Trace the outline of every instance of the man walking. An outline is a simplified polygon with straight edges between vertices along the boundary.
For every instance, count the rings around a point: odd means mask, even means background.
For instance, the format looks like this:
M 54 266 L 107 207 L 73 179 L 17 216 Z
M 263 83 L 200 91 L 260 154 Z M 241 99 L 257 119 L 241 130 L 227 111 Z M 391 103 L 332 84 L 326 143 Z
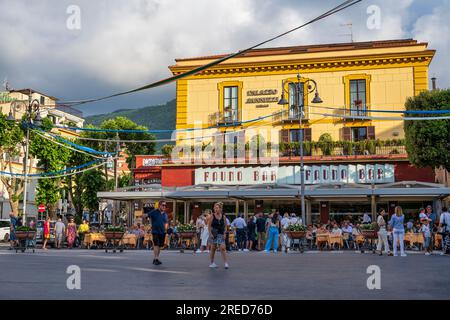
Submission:
M 152 230 L 151 230 L 153 242 L 154 259 L 153 262 L 154 265 L 160 265 L 163 263 L 159 259 L 160 251 L 160 247 L 164 245 L 165 239 L 165 235 L 168 228 L 168 216 L 166 212 L 167 206 L 165 201 L 161 200 L 157 209 L 152 210 L 148 215 L 150 217 L 152 225 Z
M 258 213 L 258 217 L 256 221 L 256 225 L 258 240 L 258 249 L 260 252 L 265 244 L 266 226 L 266 220 L 263 216 L 263 213 L 259 212 L 261 213 Z
M 55 236 L 56 248 L 59 249 L 61 248 L 63 241 L 66 228 L 64 223 L 63 223 L 61 218 L 60 215 L 55 225 Z
M 245 221 L 242 216 L 243 215 L 239 215 L 230 225 L 236 229 L 236 233 L 238 249 L 240 251 L 249 251 L 246 247 L 246 229 L 247 225 Z

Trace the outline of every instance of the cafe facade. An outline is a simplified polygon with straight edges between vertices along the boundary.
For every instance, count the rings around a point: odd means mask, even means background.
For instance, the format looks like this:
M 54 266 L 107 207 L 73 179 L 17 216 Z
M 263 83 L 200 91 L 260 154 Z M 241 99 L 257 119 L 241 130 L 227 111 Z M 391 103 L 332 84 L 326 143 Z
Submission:
M 417 212 L 418 208 L 431 203 L 438 212 L 444 200 L 450 193 L 450 188 L 437 183 L 433 168 L 417 168 L 409 162 L 404 141 L 403 120 L 387 111 L 402 111 L 407 99 L 428 88 L 428 67 L 435 53 L 427 44 L 410 39 L 256 49 L 200 72 L 178 80 L 176 86 L 177 108 L 175 137 L 177 142 L 170 157 L 155 165 L 152 175 L 160 177 L 160 183 L 141 184 L 121 191 L 98 193 L 103 198 L 128 202 L 130 219 L 139 217 L 146 202 L 154 202 L 164 197 L 170 205 L 171 216 L 187 223 L 218 200 L 224 203 L 226 213 L 231 216 L 276 210 L 299 214 L 301 193 L 300 162 L 303 157 L 307 223 L 367 213 L 374 215 L 382 208 L 391 212 L 396 205 L 401 205 L 409 215 Z M 216 55 L 193 58 L 176 59 L 176 63 L 168 68 L 175 76 L 225 56 Z M 282 105 L 278 103 L 283 96 L 287 103 Z M 303 140 L 303 156 L 298 150 Z

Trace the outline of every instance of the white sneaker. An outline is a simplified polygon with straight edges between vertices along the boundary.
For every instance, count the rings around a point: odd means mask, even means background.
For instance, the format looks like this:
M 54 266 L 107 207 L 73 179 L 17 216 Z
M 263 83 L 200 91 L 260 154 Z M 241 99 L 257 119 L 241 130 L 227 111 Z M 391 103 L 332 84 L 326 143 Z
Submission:
M 225 263 L 224 267 L 225 269 L 229 269 L 229 267 L 228 263 Z
M 406 253 L 402 253 L 401 256 L 402 257 L 406 257 L 408 255 Z
M 399 255 L 397 254 L 392 255 L 395 257 L 396 257 Z
M 237 250 L 240 252 L 242 252 L 242 249 Z
M 249 252 L 249 250 L 247 249 L 243 249 L 244 252 Z
M 266 250 L 262 251 L 265 253 L 270 253 L 270 251 Z
M 277 251 L 275 250 L 272 251 L 275 253 L 277 253 Z
M 441 252 L 440 255 L 443 256 L 446 254 L 443 252 Z
M 210 264 L 209 267 L 212 268 L 217 268 L 217 266 L 214 262 Z
M 205 250 L 204 253 L 209 253 L 211 251 L 209 250 Z
M 428 252 L 426 252 L 425 255 L 428 256 L 431 254 Z
M 198 255 L 198 253 L 202 253 L 202 252 L 199 248 L 196 252 Z

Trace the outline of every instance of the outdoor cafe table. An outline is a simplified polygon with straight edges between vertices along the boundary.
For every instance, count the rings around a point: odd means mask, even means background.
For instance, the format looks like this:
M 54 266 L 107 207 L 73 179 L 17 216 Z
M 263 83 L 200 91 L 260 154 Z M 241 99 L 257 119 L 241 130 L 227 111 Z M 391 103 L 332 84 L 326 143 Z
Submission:
M 343 239 L 342 235 L 337 234 L 333 234 L 323 233 L 321 234 L 317 234 L 316 237 L 316 245 L 319 245 L 319 243 L 325 243 L 330 247 L 337 243 L 339 246 L 343 247 Z
M 106 239 L 103 233 L 86 233 L 84 238 L 83 245 L 88 248 L 89 248 L 95 243 L 102 243 L 102 244 L 106 243 Z
M 408 232 L 410 233 L 406 233 L 404 238 L 404 242 L 409 244 L 410 245 L 411 245 L 415 243 L 420 244 L 423 246 L 424 244 L 424 238 L 422 233 L 412 233 Z
M 127 245 L 132 247 L 135 248 L 137 244 L 137 236 L 134 234 L 125 234 L 122 239 L 121 242 L 121 244 L 126 246 Z

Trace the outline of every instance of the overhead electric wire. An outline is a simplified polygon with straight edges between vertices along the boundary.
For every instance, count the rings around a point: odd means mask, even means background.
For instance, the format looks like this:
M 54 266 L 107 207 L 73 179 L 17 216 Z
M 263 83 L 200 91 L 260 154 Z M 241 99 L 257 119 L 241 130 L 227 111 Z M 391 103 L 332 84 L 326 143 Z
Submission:
M 346 0 L 346 1 L 311 20 L 299 26 L 282 33 L 269 39 L 252 46 L 246 49 L 231 54 L 199 67 L 193 69 L 184 73 L 160 80 L 138 88 L 122 92 L 99 98 L 89 99 L 83 100 L 62 102 L 61 105 L 72 106 L 95 102 L 107 99 L 132 93 L 164 85 L 189 76 L 193 75 L 233 58 L 241 55 L 249 51 L 275 40 L 315 22 L 341 11 L 362 1 L 363 0 Z
M 89 156 L 100 159 L 105 159 L 102 157 L 100 157 L 89 153 L 78 149 L 73 148 L 62 143 L 56 141 L 46 136 L 38 131 L 33 129 L 32 131 L 43 138 L 48 140 L 52 142 L 53 143 L 68 149 L 73 151 L 76 152 L 88 155 Z

